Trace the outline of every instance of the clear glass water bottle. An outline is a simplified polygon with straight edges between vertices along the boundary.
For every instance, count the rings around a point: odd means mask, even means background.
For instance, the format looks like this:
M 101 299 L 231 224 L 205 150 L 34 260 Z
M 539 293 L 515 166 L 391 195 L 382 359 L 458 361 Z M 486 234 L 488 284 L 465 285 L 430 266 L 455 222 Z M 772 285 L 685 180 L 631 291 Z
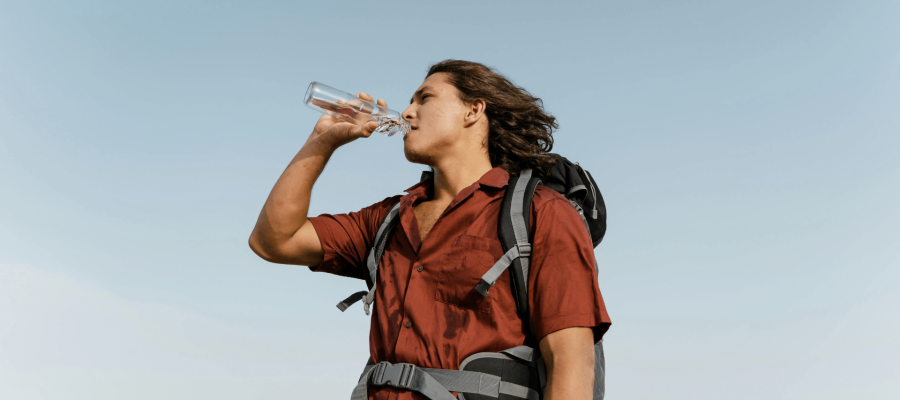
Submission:
M 410 131 L 410 125 L 401 116 L 398 112 L 378 105 L 373 102 L 363 100 L 355 96 L 318 82 L 311 82 L 304 97 L 304 104 L 318 111 L 354 124 L 362 125 L 370 121 L 375 121 L 378 125 L 374 132 L 390 136 L 397 134 L 404 135 Z

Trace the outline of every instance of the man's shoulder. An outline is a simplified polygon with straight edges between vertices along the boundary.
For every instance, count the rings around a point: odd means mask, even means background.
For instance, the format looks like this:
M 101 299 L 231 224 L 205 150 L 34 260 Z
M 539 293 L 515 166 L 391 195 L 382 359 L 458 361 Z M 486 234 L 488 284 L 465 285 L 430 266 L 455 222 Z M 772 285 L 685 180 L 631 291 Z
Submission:
M 542 185 L 537 185 L 532 200 L 532 209 L 536 211 L 541 209 L 546 206 L 553 207 L 557 207 L 561 205 L 571 207 L 571 205 L 567 198 L 557 191 Z
M 378 220 L 384 217 L 390 210 L 395 204 L 399 203 L 404 195 L 397 195 L 391 196 L 384 199 L 362 209 L 360 212 L 367 212 L 374 215 Z
M 398 194 L 396 195 L 390 196 L 374 204 L 369 207 L 384 207 L 391 208 L 395 204 L 399 202 L 402 198 L 410 194 Z
M 555 223 L 572 223 L 580 227 L 583 222 L 576 209 L 568 199 L 562 194 L 550 188 L 538 184 L 531 202 L 532 222 L 541 219 L 549 219 L 555 221 Z

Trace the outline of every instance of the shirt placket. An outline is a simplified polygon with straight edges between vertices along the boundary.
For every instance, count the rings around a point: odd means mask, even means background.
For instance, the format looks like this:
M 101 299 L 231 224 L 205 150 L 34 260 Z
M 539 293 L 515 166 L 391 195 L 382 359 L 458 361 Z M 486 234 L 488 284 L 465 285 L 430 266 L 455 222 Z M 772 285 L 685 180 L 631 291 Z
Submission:
M 421 242 L 412 264 L 405 292 L 403 296 L 401 313 L 403 314 L 394 348 L 395 359 L 419 364 L 425 362 L 418 356 L 429 353 L 420 347 L 424 344 L 418 335 L 433 333 L 427 323 L 427 317 L 423 314 L 434 311 L 434 298 L 433 294 L 435 277 L 440 271 L 442 247 L 448 245 L 450 233 L 444 231 L 443 227 L 456 225 L 446 221 L 459 214 L 459 210 L 479 187 L 477 183 L 459 192 L 435 223 L 428 235 L 427 243 Z M 418 232 L 409 232 L 413 229 L 418 229 L 413 208 L 417 196 L 411 196 L 410 200 L 402 211 L 406 214 L 401 217 L 401 222 L 411 242 L 419 238 Z M 421 314 L 423 318 L 423 326 L 417 326 L 416 319 Z

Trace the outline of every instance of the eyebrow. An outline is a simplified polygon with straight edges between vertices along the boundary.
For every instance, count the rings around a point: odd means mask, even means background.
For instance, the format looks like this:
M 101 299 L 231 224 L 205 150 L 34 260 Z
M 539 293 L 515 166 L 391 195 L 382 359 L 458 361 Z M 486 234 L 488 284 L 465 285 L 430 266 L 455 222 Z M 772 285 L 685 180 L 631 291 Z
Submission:
M 416 91 L 413 96 L 410 100 L 410 103 L 411 105 L 416 97 L 420 97 L 424 91 L 431 88 L 430 86 L 426 86 Z

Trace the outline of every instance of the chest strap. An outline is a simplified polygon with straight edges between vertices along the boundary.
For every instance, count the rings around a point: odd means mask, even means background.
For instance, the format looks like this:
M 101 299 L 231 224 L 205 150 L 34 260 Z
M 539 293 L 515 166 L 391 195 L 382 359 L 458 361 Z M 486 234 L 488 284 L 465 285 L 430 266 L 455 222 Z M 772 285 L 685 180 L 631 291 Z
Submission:
M 500 376 L 479 372 L 423 368 L 407 363 L 397 363 L 393 364 L 387 361 L 376 364 L 367 364 L 351 396 L 351 400 L 367 400 L 368 385 L 385 386 L 415 391 L 432 400 L 457 400 L 450 392 L 472 393 L 497 398 L 502 394 L 529 400 L 539 400 L 539 392 L 527 387 L 502 381 Z

